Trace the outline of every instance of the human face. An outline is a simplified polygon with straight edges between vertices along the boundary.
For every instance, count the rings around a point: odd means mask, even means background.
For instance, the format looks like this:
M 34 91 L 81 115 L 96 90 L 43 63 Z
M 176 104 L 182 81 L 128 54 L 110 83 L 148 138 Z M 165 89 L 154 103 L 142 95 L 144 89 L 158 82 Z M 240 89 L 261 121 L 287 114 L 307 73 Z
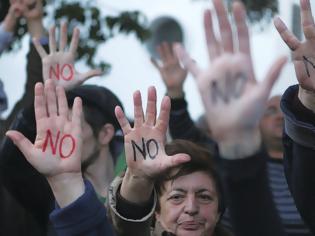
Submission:
M 264 140 L 269 141 L 268 139 L 280 139 L 282 138 L 283 126 L 284 121 L 283 120 L 283 114 L 280 107 L 280 103 L 281 97 L 279 96 L 274 96 L 268 101 L 266 110 L 261 120 L 260 125 L 261 132 L 264 139 Z
M 165 182 L 164 186 L 165 190 L 160 197 L 159 201 L 160 205 L 160 211 L 156 214 L 156 218 L 160 223 L 164 229 L 177 235 L 178 236 L 212 236 L 216 224 L 220 216 L 218 212 L 218 195 L 212 178 L 206 173 L 201 171 L 197 171 L 187 175 L 179 177 L 176 179 Z

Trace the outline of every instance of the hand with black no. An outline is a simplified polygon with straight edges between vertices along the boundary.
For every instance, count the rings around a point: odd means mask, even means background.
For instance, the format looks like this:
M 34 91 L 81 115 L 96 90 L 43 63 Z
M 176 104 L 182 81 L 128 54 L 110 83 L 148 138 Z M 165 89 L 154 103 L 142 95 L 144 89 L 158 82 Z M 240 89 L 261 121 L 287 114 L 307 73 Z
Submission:
M 81 136 L 81 132 L 82 102 L 80 98 L 76 98 L 71 113 L 68 107 L 67 101 L 64 89 L 59 86 L 56 88 L 51 80 L 47 80 L 44 87 L 42 83 L 37 83 L 35 87 L 35 97 L 34 101 L 36 125 L 36 138 L 34 144 L 29 141 L 22 133 L 12 130 L 8 131 L 6 134 L 20 150 L 31 165 L 38 171 L 46 177 L 55 195 L 56 199 L 60 206 L 64 206 L 73 201 L 73 198 L 80 196 L 84 191 L 84 186 L 81 171 L 81 147 L 82 143 Z
M 156 91 L 154 87 L 150 87 L 148 90 L 148 98 L 146 112 L 144 116 L 142 106 L 141 95 L 139 91 L 135 92 L 133 97 L 134 101 L 134 127 L 131 127 L 129 122 L 120 107 L 116 107 L 115 113 L 124 134 L 125 150 L 126 162 L 128 167 L 125 175 L 121 189 L 121 195 L 132 202 L 142 202 L 148 199 L 151 194 L 155 178 L 164 171 L 169 168 L 190 160 L 189 156 L 185 154 L 177 154 L 173 156 L 168 156 L 165 152 L 164 146 L 166 139 L 166 133 L 168 125 L 170 109 L 170 101 L 169 97 L 164 97 L 162 101 L 159 115 L 157 119 L 156 102 Z
M 220 0 L 213 0 L 213 4 L 215 9 L 218 20 L 221 38 L 217 38 L 214 32 L 212 19 L 214 14 L 208 9 L 204 15 L 204 25 L 209 57 L 211 61 L 211 65 L 206 69 L 200 69 L 180 45 L 175 45 L 175 51 L 182 62 L 194 76 L 202 98 L 205 108 L 208 124 L 212 131 L 212 135 L 219 145 L 221 154 L 228 158 L 241 158 L 253 153 L 260 144 L 260 137 L 258 128 L 258 124 L 262 114 L 271 89 L 279 74 L 287 58 L 279 58 L 272 66 L 267 74 L 265 79 L 260 83 L 256 81 L 251 58 L 249 33 L 246 23 L 246 14 L 245 9 L 242 3 L 238 1 L 234 2 L 232 6 L 233 13 L 236 24 L 238 43 L 233 42 L 232 28 L 222 1 Z M 247 148 L 246 144 L 249 139 L 250 142 Z M 225 147 L 236 147 L 231 149 Z M 237 149 L 242 146 L 241 150 Z
M 281 37 L 286 44 L 292 51 L 292 58 L 295 69 L 296 75 L 298 81 L 300 86 L 299 91 L 299 98 L 304 105 L 311 110 L 315 112 L 315 27 L 314 20 L 311 9 L 310 0 L 300 0 L 301 10 L 301 22 L 305 37 L 305 41 L 301 42 L 294 35 L 287 27 L 283 21 L 277 16 L 274 20 L 274 24 Z
M 80 32 L 78 28 L 74 28 L 72 38 L 70 45 L 68 50 L 67 47 L 67 27 L 66 23 L 62 23 L 60 31 L 59 47 L 57 50 L 57 44 L 55 36 L 55 27 L 52 27 L 49 31 L 49 48 L 50 52 L 48 55 L 45 50 L 42 46 L 36 37 L 33 41 L 35 46 L 38 52 L 42 59 L 43 69 L 43 80 L 45 81 L 51 79 L 57 85 L 64 87 L 65 90 L 69 90 L 78 86 L 88 79 L 102 74 L 101 70 L 95 69 L 96 70 L 91 70 L 85 73 L 80 73 L 75 70 L 74 65 L 77 50 L 79 42 Z
M 167 89 L 167 95 L 172 98 L 176 98 L 183 97 L 183 85 L 187 75 L 187 70 L 181 66 L 178 59 L 175 54 L 171 45 L 166 42 L 162 42 L 157 48 L 157 52 L 160 54 L 161 64 L 153 58 L 151 58 L 151 62 L 156 68 L 159 72 Z

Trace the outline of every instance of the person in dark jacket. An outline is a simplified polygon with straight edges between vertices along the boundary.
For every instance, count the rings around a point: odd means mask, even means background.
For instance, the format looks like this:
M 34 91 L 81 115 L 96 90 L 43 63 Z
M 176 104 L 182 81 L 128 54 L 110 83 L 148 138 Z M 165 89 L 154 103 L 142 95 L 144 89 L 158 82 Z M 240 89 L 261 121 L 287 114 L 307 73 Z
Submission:
M 39 83 L 35 85 L 35 99 L 34 99 L 36 126 L 36 137 L 34 144 L 19 131 L 10 130 L 6 134 L 20 150 L 28 162 L 47 179 L 58 205 L 56 210 L 51 215 L 51 220 L 58 235 L 113 235 L 110 225 L 107 221 L 105 207 L 97 198 L 92 186 L 88 181 L 84 182 L 81 170 L 81 159 L 86 151 L 86 143 L 91 141 L 93 135 L 91 128 L 88 128 L 83 116 L 82 100 L 76 96 L 71 110 L 68 108 L 67 99 L 64 89 L 59 86 L 55 86 L 53 80 L 48 80 L 45 84 Z M 86 200 L 91 200 L 92 204 L 88 204 Z M 75 201 L 75 207 L 72 205 Z
M 315 51 L 314 47 L 315 25 L 311 9 L 311 5 L 309 0 L 300 0 L 301 10 L 301 23 L 305 38 L 304 42 L 299 41 L 279 17 L 275 18 L 274 24 L 284 42 L 292 52 L 292 60 L 294 64 L 296 75 L 299 85 L 289 87 L 284 94 L 281 101 L 281 107 L 284 113 L 285 123 L 285 130 L 283 140 L 285 149 L 284 156 L 285 171 L 289 187 L 298 209 L 305 222 L 310 228 L 313 234 L 315 233 L 314 186 L 315 181 L 314 168 L 314 158 L 315 138 L 314 134 L 315 92 L 315 80 L 314 65 Z

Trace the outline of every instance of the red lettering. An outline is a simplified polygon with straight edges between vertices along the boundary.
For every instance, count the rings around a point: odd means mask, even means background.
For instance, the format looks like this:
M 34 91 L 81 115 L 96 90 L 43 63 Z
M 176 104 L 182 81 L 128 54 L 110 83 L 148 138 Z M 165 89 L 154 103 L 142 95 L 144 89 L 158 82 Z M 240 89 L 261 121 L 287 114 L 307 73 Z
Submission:
M 66 81 L 70 81 L 74 77 L 74 73 L 73 66 L 70 64 L 65 64 L 61 67 L 61 71 L 60 69 L 60 65 L 58 64 L 56 64 L 55 67 L 51 66 L 49 72 L 49 78 L 52 79 L 56 78 L 54 79 L 60 80 L 60 72 L 61 74 L 62 79 Z
M 60 132 L 59 130 L 56 135 L 55 140 L 53 140 L 52 133 L 49 129 L 48 131 L 47 129 L 46 136 L 42 149 L 42 152 L 45 152 L 49 143 L 50 146 L 52 151 L 53 156 L 54 155 L 56 155 L 56 152 L 59 144 L 59 154 L 61 158 L 66 158 L 70 157 L 73 153 L 76 145 L 74 137 L 72 135 L 68 134 L 63 135 L 59 142 Z M 68 142 L 69 152 L 70 153 L 64 154 L 63 147 L 64 142 L 68 141 L 66 140 L 70 140 Z
M 75 145 L 75 140 L 71 135 L 67 134 L 65 135 L 64 135 L 60 141 L 59 150 L 59 151 L 61 158 L 67 158 L 72 155 L 73 151 L 74 153 Z M 67 154 L 69 155 L 64 155 L 62 151 L 63 150 L 62 145 L 63 147 L 63 141 L 67 138 L 69 138 L 70 139 L 72 143 L 72 147 L 69 153 Z
M 47 148 L 48 142 L 48 140 L 51 147 L 52 153 L 54 156 L 56 153 L 56 151 L 57 147 L 60 134 L 60 131 L 58 131 L 55 141 L 55 143 L 53 143 L 52 136 L 52 134 L 50 130 L 47 130 L 46 137 L 46 138 L 43 145 L 42 151 L 45 152 Z
M 62 78 L 67 81 L 71 80 L 73 78 L 73 74 L 74 74 L 72 65 L 68 64 L 64 64 L 62 67 L 61 72 Z M 69 72 L 67 73 L 66 74 L 65 70 L 67 67 Z M 66 75 L 67 74 L 69 75 Z
M 56 78 L 58 81 L 60 78 L 60 68 L 59 64 L 56 64 L 56 68 L 55 69 L 52 65 L 50 68 L 49 73 L 49 78 L 51 79 Z M 54 74 L 54 78 L 53 76 Z

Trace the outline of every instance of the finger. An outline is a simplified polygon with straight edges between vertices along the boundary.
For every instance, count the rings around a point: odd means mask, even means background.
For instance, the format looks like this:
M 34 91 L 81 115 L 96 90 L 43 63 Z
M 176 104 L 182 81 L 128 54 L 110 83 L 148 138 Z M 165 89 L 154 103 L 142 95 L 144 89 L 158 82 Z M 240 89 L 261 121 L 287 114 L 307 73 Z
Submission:
M 80 137 L 81 131 L 83 114 L 82 113 L 82 101 L 80 97 L 76 97 L 73 104 L 72 111 L 72 116 L 71 120 L 74 126 L 74 130 L 73 130 L 76 137 Z
M 115 109 L 115 114 L 118 121 L 122 130 L 124 135 L 126 136 L 131 130 L 131 128 L 130 124 L 125 115 L 121 107 L 120 106 L 116 106 Z
M 250 42 L 248 28 L 246 22 L 246 13 L 244 5 L 239 1 L 237 1 L 233 3 L 233 12 L 236 23 L 237 33 L 238 35 L 239 51 L 251 57 L 250 48 Z
M 278 79 L 281 72 L 283 68 L 287 61 L 287 57 L 285 56 L 278 58 L 273 64 L 269 70 L 266 77 L 262 83 L 262 87 L 261 85 L 262 90 L 261 90 L 266 97 L 266 98 L 268 97 L 273 86 L 276 80 Z
M 45 50 L 41 44 L 38 38 L 33 38 L 33 43 L 36 49 L 36 51 L 37 51 L 41 58 L 43 58 L 47 56 L 47 54 Z
M 78 80 L 82 82 L 80 83 L 84 83 L 87 80 L 94 77 L 99 76 L 101 76 L 103 73 L 104 72 L 100 69 L 92 69 L 94 70 L 90 70 L 87 72 L 80 74 Z
M 149 126 L 154 126 L 156 121 L 156 91 L 155 87 L 151 86 L 153 87 L 149 87 L 148 92 L 148 97 L 146 111 L 145 123 Z
M 196 78 L 197 78 L 200 73 L 200 70 L 196 63 L 189 55 L 182 46 L 178 43 L 177 42 L 174 46 L 174 50 L 177 56 L 177 57 L 181 62 L 184 65 L 185 69 L 186 67 L 191 74 Z
M 301 61 L 294 61 L 295 71 L 296 72 L 296 76 L 301 87 L 307 90 L 314 91 L 314 87 L 311 79 L 310 78 L 310 72 L 308 67 L 306 67 L 305 63 Z
M 42 83 L 36 83 L 34 90 L 34 104 L 35 118 L 37 122 L 39 120 L 48 116 L 47 112 L 46 105 L 45 100 L 46 102 L 44 91 L 44 87 Z
M 166 96 L 162 99 L 159 116 L 157 120 L 156 125 L 157 129 L 159 129 L 164 135 L 166 132 L 169 124 L 169 120 L 171 105 L 170 98 L 167 96 Z
M 48 111 L 48 116 L 57 116 L 57 106 L 56 89 L 53 80 L 50 79 L 45 81 L 45 85 L 44 90 L 46 99 L 46 103 Z
M 168 158 L 163 158 L 163 169 L 166 169 L 177 166 L 183 163 L 190 161 L 191 158 L 190 157 L 188 154 L 187 154 L 182 153 L 171 156 L 168 156 Z
M 312 14 L 310 2 L 309 0 L 301 0 L 301 18 L 304 34 L 307 39 L 315 39 L 315 29 L 314 20 Z
M 220 31 L 222 43 L 222 46 L 225 52 L 233 52 L 233 36 L 231 26 L 227 16 L 227 13 L 224 5 L 222 1 L 223 0 L 213 0 L 214 8 L 215 6 L 216 13 L 218 20 Z
M 274 20 L 274 24 L 282 39 L 292 51 L 295 51 L 300 45 L 300 41 L 295 37 L 293 33 L 289 31 L 289 30 L 282 20 L 278 17 L 275 17 Z
M 64 117 L 67 118 L 68 118 L 69 108 L 68 109 L 68 104 L 64 88 L 60 86 L 57 86 L 56 89 L 57 96 L 58 108 L 59 115 Z
M 56 51 L 56 45 L 55 30 L 55 26 L 52 26 L 49 30 L 49 45 L 50 53 L 55 53 Z
M 204 13 L 204 24 L 206 41 L 208 50 L 209 58 L 211 60 L 213 60 L 220 55 L 220 51 L 221 51 L 220 45 L 217 40 L 214 32 L 213 27 L 212 15 L 210 10 L 206 10 Z
M 142 106 L 142 102 L 141 95 L 140 91 L 135 91 L 133 95 L 134 105 L 134 128 L 141 127 L 144 121 L 144 116 Z
M 157 61 L 158 60 L 155 60 L 152 56 L 150 59 L 152 64 L 156 69 L 160 71 L 161 68 L 160 67 Z
M 59 51 L 62 51 L 60 52 L 64 51 L 67 44 L 67 39 L 68 41 L 67 34 L 67 23 L 65 22 L 63 23 L 62 24 L 60 30 L 60 38 L 59 47 Z
M 80 32 L 79 28 L 75 27 L 73 31 L 72 39 L 71 41 L 70 48 L 70 52 L 75 55 L 77 51 L 78 45 L 79 44 Z
M 23 154 L 28 161 L 29 161 L 31 155 L 29 155 L 30 152 L 33 148 L 33 144 L 21 133 L 17 131 L 11 130 L 10 130 L 6 132 L 6 136 L 10 138 L 12 141 L 18 148 Z

